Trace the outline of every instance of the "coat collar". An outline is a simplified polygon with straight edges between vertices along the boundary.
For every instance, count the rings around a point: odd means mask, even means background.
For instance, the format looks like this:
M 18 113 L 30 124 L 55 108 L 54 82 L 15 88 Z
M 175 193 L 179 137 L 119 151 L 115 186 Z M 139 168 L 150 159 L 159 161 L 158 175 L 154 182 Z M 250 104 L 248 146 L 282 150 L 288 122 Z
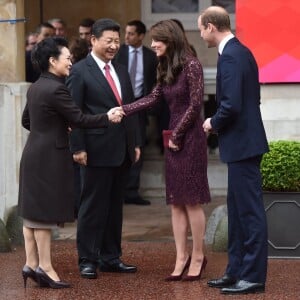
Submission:
M 65 77 L 60 77 L 50 72 L 43 72 L 40 76 L 40 77 L 45 78 L 52 79 L 62 83 L 65 83 Z

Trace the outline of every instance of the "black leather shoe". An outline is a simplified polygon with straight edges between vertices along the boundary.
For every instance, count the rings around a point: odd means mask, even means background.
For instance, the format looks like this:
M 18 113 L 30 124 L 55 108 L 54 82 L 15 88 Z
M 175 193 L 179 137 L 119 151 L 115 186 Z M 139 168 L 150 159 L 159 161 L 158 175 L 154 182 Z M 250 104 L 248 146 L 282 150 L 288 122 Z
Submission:
M 231 286 L 226 288 L 222 288 L 221 291 L 222 294 L 239 294 L 258 293 L 263 293 L 265 290 L 265 284 L 261 283 L 254 283 L 243 280 L 240 280 L 235 283 L 235 284 Z
M 138 197 L 130 198 L 125 198 L 124 203 L 127 204 L 143 205 L 151 205 L 151 202 L 142 198 L 139 195 Z
M 96 267 L 91 263 L 87 264 L 85 264 L 80 266 L 80 274 L 82 278 L 92 279 L 96 279 L 97 278 L 97 274 Z
M 136 266 L 124 264 L 120 259 L 119 261 L 112 263 L 105 262 L 101 261 L 99 264 L 99 267 L 100 271 L 104 272 L 108 272 L 125 273 L 134 273 L 137 271 L 137 267 Z
M 226 274 L 224 276 L 218 279 L 213 279 L 207 282 L 208 286 L 216 288 L 221 288 L 230 286 L 236 283 L 236 279 Z
M 42 268 L 38 267 L 37 267 L 36 271 L 35 269 L 36 277 L 37 281 L 40 287 L 49 287 L 55 289 L 57 289 L 68 288 L 72 286 L 67 282 L 61 281 L 55 281 L 47 275 L 47 274 Z

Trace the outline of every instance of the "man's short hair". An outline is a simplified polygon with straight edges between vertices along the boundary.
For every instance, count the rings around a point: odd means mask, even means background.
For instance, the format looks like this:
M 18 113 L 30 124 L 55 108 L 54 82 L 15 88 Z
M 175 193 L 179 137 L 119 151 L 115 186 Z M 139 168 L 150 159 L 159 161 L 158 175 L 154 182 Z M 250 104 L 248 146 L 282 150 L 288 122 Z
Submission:
M 136 32 L 139 34 L 145 34 L 146 32 L 146 27 L 144 23 L 139 20 L 132 20 L 127 23 L 127 26 L 135 26 L 136 28 Z
M 229 15 L 226 10 L 220 7 L 216 6 L 214 7 L 212 6 L 205 10 L 204 11 L 201 15 L 201 22 L 205 29 L 206 27 L 207 29 L 208 23 L 209 23 L 213 24 L 217 29 L 218 31 L 223 32 L 229 30 L 230 32 L 231 28 Z
M 44 22 L 40 24 L 39 24 L 37 28 L 36 29 L 36 33 L 39 34 L 41 33 L 42 28 L 49 28 L 55 30 L 54 26 L 52 25 L 48 22 Z
M 62 19 L 58 18 L 51 18 L 53 19 L 49 19 L 48 22 L 48 23 L 52 24 L 55 23 L 59 23 L 63 25 L 63 27 L 66 27 L 66 24 Z
M 82 19 L 79 24 L 79 26 L 86 27 L 92 27 L 95 22 L 95 20 L 90 18 L 84 18 L 86 19 Z
M 120 33 L 120 26 L 118 23 L 111 19 L 105 18 L 101 19 L 96 20 L 92 27 L 92 35 L 93 35 L 97 38 L 101 37 L 103 33 L 103 31 L 107 31 L 109 30 L 114 31 Z

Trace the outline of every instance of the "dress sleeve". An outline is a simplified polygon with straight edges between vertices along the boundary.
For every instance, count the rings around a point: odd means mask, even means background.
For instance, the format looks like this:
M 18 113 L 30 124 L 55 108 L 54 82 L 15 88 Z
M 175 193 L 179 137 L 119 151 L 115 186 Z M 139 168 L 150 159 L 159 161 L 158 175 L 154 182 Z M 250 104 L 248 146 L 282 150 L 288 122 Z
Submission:
M 187 63 L 183 70 L 186 74 L 189 90 L 189 95 L 188 93 L 189 101 L 189 105 L 186 111 L 183 116 L 174 129 L 171 138 L 170 138 L 175 145 L 182 147 L 184 137 L 188 129 L 193 126 L 193 125 L 198 118 L 200 118 L 203 101 L 204 87 L 203 72 L 201 64 L 198 60 L 194 59 Z
M 162 94 L 162 89 L 161 85 L 157 85 L 152 91 L 150 94 L 130 104 L 124 105 L 122 107 L 126 115 L 130 115 L 134 113 L 138 112 L 142 110 L 154 107 L 158 102 L 159 104 Z

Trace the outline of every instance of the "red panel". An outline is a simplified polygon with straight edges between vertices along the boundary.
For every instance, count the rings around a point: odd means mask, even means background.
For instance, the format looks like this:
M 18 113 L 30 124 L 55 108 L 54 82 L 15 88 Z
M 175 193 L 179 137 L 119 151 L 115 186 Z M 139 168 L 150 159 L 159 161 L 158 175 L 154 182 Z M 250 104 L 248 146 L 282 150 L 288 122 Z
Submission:
M 300 48 L 299 44 L 300 32 L 300 28 L 299 24 L 300 18 L 300 5 L 299 0 L 274 0 L 270 1 L 260 0 L 236 0 L 236 33 L 238 38 L 251 49 L 259 65 L 260 77 L 260 82 L 264 83 L 285 82 L 300 82 Z

